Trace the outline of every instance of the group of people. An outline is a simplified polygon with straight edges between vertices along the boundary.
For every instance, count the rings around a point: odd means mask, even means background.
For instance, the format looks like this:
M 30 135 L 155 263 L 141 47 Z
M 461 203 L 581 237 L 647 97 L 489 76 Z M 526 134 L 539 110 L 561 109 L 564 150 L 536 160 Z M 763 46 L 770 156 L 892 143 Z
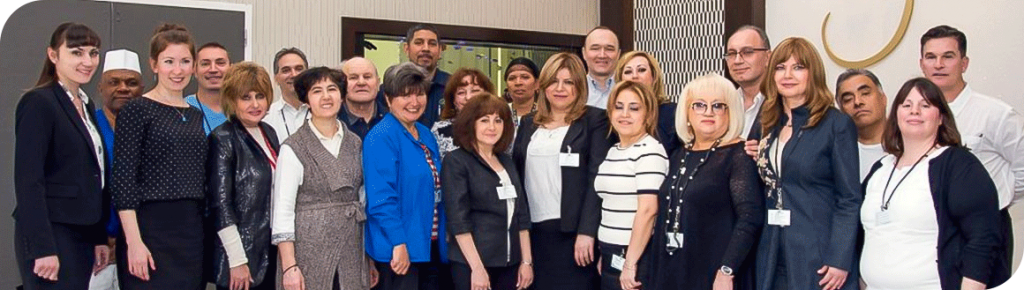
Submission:
M 450 74 L 437 68 L 444 46 L 436 27 L 421 24 L 410 28 L 402 46 L 410 61 L 389 67 L 381 79 L 372 61 L 356 56 L 335 67 L 310 67 L 303 51 L 287 47 L 275 55 L 271 72 L 251 61 L 232 63 L 226 48 L 214 42 L 196 48 L 186 27 L 161 24 L 152 35 L 148 63 L 157 80 L 145 94 L 138 54 L 123 49 L 106 52 L 99 87 L 104 106 L 96 110 L 83 89 L 99 67 L 100 37 L 83 24 L 64 23 L 51 36 L 40 81 L 20 99 L 16 113 L 16 255 L 25 289 L 85 289 L 112 262 L 121 289 L 202 289 L 207 281 L 222 289 L 826 289 L 985 289 L 1009 279 L 1012 235 L 1007 207 L 1024 197 L 1024 118 L 1004 102 L 972 91 L 963 78 L 968 62 L 965 34 L 949 26 L 936 26 L 921 36 L 921 77 L 906 81 L 888 109 L 879 79 L 868 70 L 850 70 L 839 76 L 834 93 L 827 86 L 822 59 L 810 41 L 793 36 L 772 47 L 763 29 L 746 25 L 729 36 L 724 55 L 732 81 L 712 72 L 688 82 L 676 103 L 665 92 L 662 71 L 655 57 L 639 50 L 620 54 L 616 33 L 602 26 L 588 32 L 580 57 L 570 52 L 556 53 L 539 66 L 528 58 L 513 58 L 503 71 L 507 89 L 499 94 L 485 72 L 463 67 Z M 194 76 L 199 90 L 186 98 L 183 91 Z M 281 89 L 275 99 L 272 82 Z

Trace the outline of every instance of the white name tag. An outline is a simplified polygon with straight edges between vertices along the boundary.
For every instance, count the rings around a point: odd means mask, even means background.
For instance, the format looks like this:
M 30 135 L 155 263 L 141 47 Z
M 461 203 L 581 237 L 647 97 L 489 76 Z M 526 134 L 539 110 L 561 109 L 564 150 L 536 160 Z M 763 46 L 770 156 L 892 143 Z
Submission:
M 559 165 L 569 167 L 579 167 L 579 153 L 559 153 Z
M 517 197 L 516 191 L 514 186 L 500 186 L 495 188 L 498 194 L 499 199 L 504 200 L 515 198 Z
M 790 210 L 786 210 L 770 209 L 768 212 L 768 221 L 769 225 L 784 226 L 782 227 L 789 226 L 791 221 Z
M 616 254 L 614 254 L 611 261 L 610 266 L 614 269 L 619 270 L 621 271 L 625 261 L 623 256 Z
M 892 222 L 892 218 L 889 212 L 884 210 L 879 212 L 876 215 L 876 225 L 883 225 L 888 224 Z
M 677 233 L 667 232 L 666 235 L 667 247 L 670 248 L 678 249 L 682 248 L 684 241 L 684 234 L 682 233 Z

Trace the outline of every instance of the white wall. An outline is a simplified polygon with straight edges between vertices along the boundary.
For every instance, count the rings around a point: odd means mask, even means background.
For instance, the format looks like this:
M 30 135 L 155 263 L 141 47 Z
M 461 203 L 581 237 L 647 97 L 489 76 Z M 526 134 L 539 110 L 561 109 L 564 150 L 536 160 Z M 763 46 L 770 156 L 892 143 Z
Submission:
M 1024 33 L 1020 30 L 1024 25 L 1024 19 L 1019 14 L 1024 8 L 1024 1 L 992 0 L 961 1 L 956 0 L 917 0 L 915 5 L 909 27 L 902 41 L 888 57 L 868 68 L 878 75 L 888 96 L 893 97 L 906 79 L 921 76 L 919 64 L 920 37 L 929 28 L 943 24 L 952 26 L 964 32 L 968 39 L 967 55 L 971 59 L 965 78 L 974 90 L 1002 99 L 1020 111 L 1024 111 L 1024 95 L 1019 87 L 1021 76 L 1012 72 L 1024 66 Z M 844 70 L 829 59 L 824 50 L 821 38 L 821 26 L 826 13 L 832 12 L 826 32 L 830 40 L 830 45 L 836 54 L 848 60 L 858 60 L 866 58 L 881 50 L 896 31 L 905 1 L 885 1 L 875 0 L 853 1 L 831 0 L 766 0 L 766 29 L 773 44 L 793 35 L 806 38 L 816 45 L 824 60 L 830 87 L 834 90 L 834 80 Z
M 961 1 L 955 0 L 920 0 L 915 2 L 908 30 L 900 43 L 888 57 L 868 68 L 879 77 L 890 102 L 905 81 L 922 75 L 919 64 L 920 36 L 931 27 L 944 24 L 957 28 L 968 36 L 967 56 L 971 59 L 965 78 L 972 89 L 1006 101 L 1019 112 L 1024 111 L 1024 96 L 1020 87 L 1022 78 L 1017 69 L 1024 67 L 1024 19 L 1019 15 L 1024 9 L 1024 1 L 994 0 Z M 797 36 L 806 38 L 816 45 L 824 61 L 830 88 L 834 91 L 834 81 L 844 69 L 827 57 L 822 43 L 821 34 L 822 21 L 827 13 L 832 12 L 826 31 L 830 46 L 837 55 L 846 60 L 860 60 L 874 55 L 886 45 L 896 30 L 903 11 L 904 1 L 865 0 L 861 1 L 821 0 L 766 0 L 766 30 L 774 45 L 786 37 Z M 1016 205 L 1010 210 L 1014 220 L 1015 242 L 1014 270 L 1019 268 L 1024 242 L 1024 206 Z M 1017 277 L 1014 284 L 1020 286 L 1024 278 Z
M 274 53 L 284 47 L 298 47 L 306 53 L 311 66 L 325 65 L 333 66 L 341 62 L 341 17 L 381 19 L 509 29 L 572 34 L 584 34 L 598 24 L 598 2 L 593 0 L 567 0 L 553 1 L 531 0 L 426 0 L 412 1 L 390 0 L 323 0 L 214 0 L 218 2 L 240 3 L 252 5 L 253 15 L 253 60 L 271 70 Z

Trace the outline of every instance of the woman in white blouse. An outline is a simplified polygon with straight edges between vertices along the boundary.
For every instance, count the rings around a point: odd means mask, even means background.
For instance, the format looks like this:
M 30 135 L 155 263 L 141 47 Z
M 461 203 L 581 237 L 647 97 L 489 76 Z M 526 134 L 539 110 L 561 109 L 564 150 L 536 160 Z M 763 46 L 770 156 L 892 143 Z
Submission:
M 274 181 L 272 223 L 272 243 L 278 246 L 282 271 L 281 281 L 285 289 L 330 289 L 335 282 L 344 289 L 367 289 L 376 283 L 376 272 L 364 252 L 363 237 L 364 206 L 360 201 L 360 190 L 362 186 L 361 143 L 359 137 L 344 127 L 337 118 L 345 88 L 345 77 L 339 72 L 323 66 L 304 71 L 295 79 L 295 87 L 299 100 L 309 105 L 312 117 L 282 144 Z
M 866 235 L 860 267 L 867 289 L 981 289 L 998 286 L 1010 276 L 1000 229 L 1000 220 L 996 189 L 986 170 L 977 158 L 963 147 L 953 116 L 939 88 L 926 78 L 916 78 L 907 82 L 896 96 L 886 126 L 882 143 L 887 155 L 873 165 L 866 178 L 864 202 L 859 215 Z
M 607 290 L 628 289 L 638 289 L 645 280 L 646 267 L 641 267 L 639 262 L 650 239 L 658 205 L 658 192 L 668 170 L 668 159 L 663 146 L 653 136 L 657 126 L 659 100 L 647 85 L 632 81 L 624 81 L 617 84 L 611 91 L 607 107 L 609 121 L 620 142 L 609 149 L 606 157 L 599 167 L 594 186 L 597 194 L 602 198 L 601 214 L 602 218 L 598 232 L 598 238 L 601 251 L 601 289 Z

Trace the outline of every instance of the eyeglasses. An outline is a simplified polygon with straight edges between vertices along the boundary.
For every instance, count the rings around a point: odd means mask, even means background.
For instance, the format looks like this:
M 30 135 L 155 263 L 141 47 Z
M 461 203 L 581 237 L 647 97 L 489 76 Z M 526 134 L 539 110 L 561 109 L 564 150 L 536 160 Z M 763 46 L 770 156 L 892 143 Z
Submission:
M 709 104 L 702 102 L 694 102 L 690 106 L 694 113 L 701 114 L 706 114 L 708 110 Z M 726 111 L 728 109 L 728 105 L 724 103 L 714 103 L 710 105 L 712 113 L 716 115 L 723 115 Z
M 733 50 L 727 51 L 723 56 L 727 59 L 734 59 L 738 55 L 744 60 L 749 58 L 756 52 L 764 51 L 768 51 L 768 48 L 744 48 L 738 52 Z

